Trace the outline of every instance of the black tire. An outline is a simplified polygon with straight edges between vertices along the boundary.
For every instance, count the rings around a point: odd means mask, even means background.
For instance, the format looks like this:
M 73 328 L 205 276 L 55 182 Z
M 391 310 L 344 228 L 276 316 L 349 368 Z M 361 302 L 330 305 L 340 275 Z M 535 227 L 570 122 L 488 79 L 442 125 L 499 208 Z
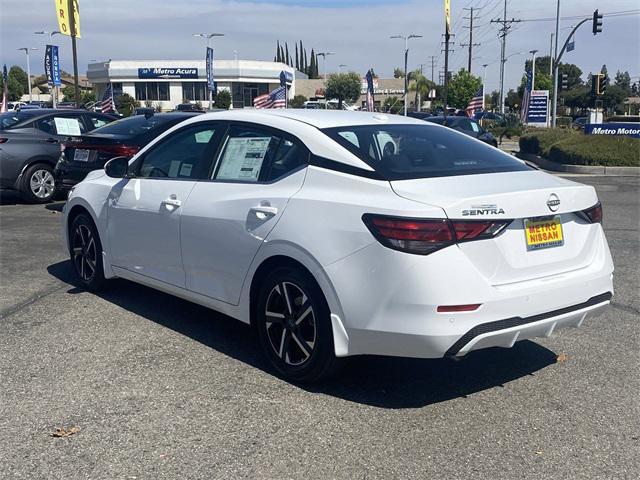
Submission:
M 21 193 L 26 202 L 33 203 L 47 203 L 53 200 L 57 192 L 57 188 L 53 172 L 53 168 L 49 165 L 45 163 L 37 163 L 28 167 L 25 171 L 23 175 L 21 187 Z
M 305 383 L 316 382 L 327 378 L 336 373 L 344 359 L 336 358 L 329 309 L 325 298 L 320 288 L 310 274 L 302 270 L 290 267 L 279 267 L 270 273 L 260 287 L 255 318 L 259 338 L 266 356 L 279 375 L 291 381 Z M 268 311 L 276 315 L 266 315 Z
M 102 259 L 102 247 L 97 230 L 91 218 L 86 214 L 80 214 L 73 219 L 69 234 L 69 245 L 71 261 L 78 279 L 84 288 L 91 291 L 98 291 L 103 288 L 105 281 Z

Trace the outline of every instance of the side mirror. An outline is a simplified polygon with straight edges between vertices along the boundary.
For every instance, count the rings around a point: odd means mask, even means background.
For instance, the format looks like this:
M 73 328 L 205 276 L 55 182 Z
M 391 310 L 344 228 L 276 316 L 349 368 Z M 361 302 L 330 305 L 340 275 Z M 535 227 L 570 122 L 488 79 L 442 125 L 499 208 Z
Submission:
M 129 157 L 122 156 L 113 158 L 106 163 L 104 168 L 105 172 L 109 177 L 114 178 L 124 178 L 128 176 Z

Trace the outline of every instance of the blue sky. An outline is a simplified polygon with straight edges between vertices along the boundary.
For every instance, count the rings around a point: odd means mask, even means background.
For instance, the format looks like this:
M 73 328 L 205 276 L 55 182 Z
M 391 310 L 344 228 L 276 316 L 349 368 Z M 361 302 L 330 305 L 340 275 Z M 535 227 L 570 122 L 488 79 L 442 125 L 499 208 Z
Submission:
M 391 76 L 394 68 L 402 64 L 403 41 L 389 39 L 389 35 L 413 33 L 423 35 L 410 43 L 409 65 L 411 69 L 430 62 L 429 56 L 436 56 L 435 76 L 443 69 L 444 59 L 440 52 L 444 19 L 443 0 L 282 0 L 260 1 L 236 0 L 114 0 L 105 1 L 80 0 L 83 39 L 77 41 L 81 72 L 85 72 L 87 63 L 93 60 L 120 59 L 191 59 L 204 57 L 204 42 L 191 36 L 194 32 L 215 31 L 226 33 L 214 43 L 217 58 L 233 58 L 235 49 L 241 59 L 273 60 L 277 39 L 291 46 L 302 39 L 306 47 L 337 53 L 327 59 L 326 69 L 337 72 L 339 64 L 346 64 L 345 69 L 363 73 L 372 66 L 381 77 Z M 605 14 L 603 34 L 593 37 L 590 24 L 584 25 L 576 34 L 576 50 L 565 55 L 563 61 L 577 64 L 585 74 L 598 71 L 604 63 L 610 72 L 627 69 L 634 78 L 640 76 L 640 15 L 607 18 Z M 40 48 L 32 57 L 32 72 L 41 73 L 44 38 L 33 34 L 37 30 L 51 30 L 57 28 L 52 0 L 0 0 L 0 63 L 25 65 L 24 54 L 16 50 L 26 46 Z M 482 44 L 474 49 L 472 66 L 474 73 L 482 74 L 482 64 L 487 64 L 487 89 L 498 87 L 500 46 L 497 26 L 489 21 L 501 14 L 504 0 L 451 0 L 453 29 L 455 34 L 449 69 L 457 70 L 467 64 L 467 50 L 459 45 L 468 41 L 464 8 L 473 6 L 479 12 L 473 42 Z M 507 42 L 506 85 L 512 88 L 519 84 L 528 50 L 535 49 L 546 55 L 555 22 L 540 20 L 515 23 Z M 590 16 L 597 7 L 606 13 L 640 9 L 639 0 L 562 0 L 561 17 Z M 555 18 L 556 0 L 509 0 L 507 16 L 528 20 Z M 69 37 L 55 36 L 60 47 L 63 69 L 71 70 Z M 566 37 L 575 18 L 561 21 L 561 38 Z M 424 67 L 427 76 L 431 76 L 430 67 Z

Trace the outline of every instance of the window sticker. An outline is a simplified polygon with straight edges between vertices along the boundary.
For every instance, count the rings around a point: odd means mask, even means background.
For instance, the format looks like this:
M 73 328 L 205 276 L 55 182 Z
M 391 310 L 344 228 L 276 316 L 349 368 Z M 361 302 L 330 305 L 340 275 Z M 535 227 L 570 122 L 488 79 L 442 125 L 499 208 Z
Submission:
M 471 124 L 472 130 L 475 132 L 479 132 L 479 128 L 478 124 L 474 122 L 470 122 Z
M 172 160 L 170 164 L 169 172 L 168 173 L 168 177 L 172 178 L 176 178 L 178 177 L 178 173 L 180 169 L 181 162 L 178 160 Z
M 58 135 L 68 135 L 72 136 L 76 135 L 81 135 L 79 120 L 76 118 L 70 118 L 54 117 L 56 129 Z
M 182 165 L 180 169 L 180 176 L 185 177 L 190 177 L 192 169 L 192 164 L 185 164 L 187 163 L 183 164 Z
M 232 180 L 257 181 L 265 157 L 271 141 L 271 137 L 251 137 L 249 138 L 229 138 L 225 150 L 216 179 Z
M 214 133 L 214 130 L 207 130 L 203 131 L 197 132 L 195 134 L 195 139 L 196 143 L 202 144 L 203 143 L 208 143 Z

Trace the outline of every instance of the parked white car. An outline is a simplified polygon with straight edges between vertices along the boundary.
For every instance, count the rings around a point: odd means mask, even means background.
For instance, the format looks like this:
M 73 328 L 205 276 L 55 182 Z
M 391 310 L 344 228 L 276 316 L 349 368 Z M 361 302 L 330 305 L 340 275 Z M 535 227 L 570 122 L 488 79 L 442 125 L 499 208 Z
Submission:
M 339 110 L 339 101 L 336 99 L 332 99 L 327 101 L 309 100 L 304 102 L 303 108 L 308 109 L 316 109 Z M 358 107 L 347 102 L 343 101 L 342 104 L 342 110 L 356 111 L 360 109 Z
M 601 224 L 602 210 L 594 189 L 532 168 L 517 159 L 452 129 L 405 117 L 367 113 L 286 109 L 218 112 L 197 116 L 173 127 L 130 159 L 112 159 L 103 170 L 91 172 L 71 193 L 64 210 L 64 233 L 73 264 L 83 286 L 98 290 L 108 278 L 121 277 L 179 296 L 254 325 L 269 360 L 280 374 L 295 381 L 315 381 L 329 374 L 349 355 L 372 354 L 428 358 L 464 355 L 473 350 L 496 346 L 509 347 L 521 339 L 551 335 L 557 328 L 581 325 L 586 317 L 601 311 L 611 300 L 613 264 Z

